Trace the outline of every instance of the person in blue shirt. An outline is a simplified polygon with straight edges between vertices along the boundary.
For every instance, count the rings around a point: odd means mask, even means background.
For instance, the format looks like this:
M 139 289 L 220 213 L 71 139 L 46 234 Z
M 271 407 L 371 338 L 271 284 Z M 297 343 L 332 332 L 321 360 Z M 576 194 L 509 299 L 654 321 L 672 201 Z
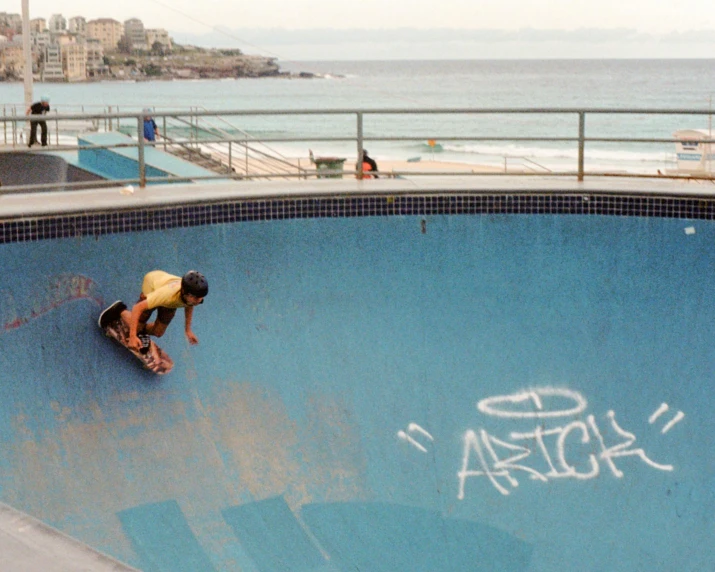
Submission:
M 150 142 L 154 142 L 159 134 L 157 126 L 155 122 L 151 116 L 151 109 L 145 108 L 143 111 L 144 115 L 143 128 L 143 135 L 145 140 Z

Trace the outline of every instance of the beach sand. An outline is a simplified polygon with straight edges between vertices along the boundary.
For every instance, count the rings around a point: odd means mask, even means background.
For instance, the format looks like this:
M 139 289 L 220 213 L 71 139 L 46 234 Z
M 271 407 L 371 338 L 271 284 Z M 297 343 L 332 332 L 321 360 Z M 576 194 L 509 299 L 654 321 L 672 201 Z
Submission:
M 448 172 L 481 173 L 490 173 L 503 172 L 503 169 L 497 167 L 454 162 L 448 162 L 429 160 L 422 160 L 417 162 L 397 161 L 380 161 L 378 164 L 379 172 L 387 174 L 394 172 Z
M 315 162 L 309 157 L 282 157 L 278 160 L 250 155 L 245 159 L 241 158 L 234 159 L 233 168 L 236 173 L 261 176 L 274 175 L 278 178 L 283 174 L 297 174 L 301 172 L 311 178 L 319 175 L 334 176 L 334 173 L 327 174 L 322 171 L 328 169 L 339 170 L 342 163 L 343 177 L 347 178 L 356 176 L 351 172 L 356 164 L 354 159 L 342 157 L 315 157 Z M 414 174 L 427 175 L 436 174 L 504 173 L 504 167 L 432 160 L 409 161 L 387 160 L 377 161 L 379 177 L 384 178 Z M 216 153 L 212 153 L 214 159 L 227 165 L 227 157 Z M 516 172 L 519 168 L 510 170 Z
M 431 160 L 409 161 L 400 161 L 380 160 L 378 164 L 379 173 L 381 177 L 388 177 L 399 174 L 419 173 L 423 174 L 436 173 L 502 173 L 504 169 L 500 167 L 454 162 L 450 162 Z M 294 158 L 289 161 L 303 169 L 314 171 L 317 166 L 308 158 Z M 347 177 L 354 166 L 354 162 L 349 159 L 343 163 L 343 170 Z

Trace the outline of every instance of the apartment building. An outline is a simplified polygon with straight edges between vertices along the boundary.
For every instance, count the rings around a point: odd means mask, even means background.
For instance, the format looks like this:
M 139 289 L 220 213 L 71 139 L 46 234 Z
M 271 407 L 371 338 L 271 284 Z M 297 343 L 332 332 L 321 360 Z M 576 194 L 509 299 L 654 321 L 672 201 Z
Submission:
M 48 24 L 48 28 L 51 33 L 64 33 L 67 29 L 67 20 L 60 14 L 53 14 L 50 18 Z
M 132 50 L 145 50 L 148 48 L 147 43 L 147 39 L 145 30 L 142 20 L 135 18 L 124 21 L 124 34 L 130 44 Z
M 33 46 L 33 52 L 39 54 L 44 52 L 45 47 L 52 43 L 51 33 L 46 30 L 41 32 L 31 32 L 31 46 Z
M 105 52 L 109 52 L 116 51 L 119 42 L 124 32 L 122 23 L 110 18 L 102 18 L 93 20 L 87 22 L 87 37 L 99 40 L 103 47 Z
M 66 80 L 71 82 L 84 80 L 87 76 L 87 49 L 85 44 L 81 43 L 68 43 L 61 46 L 62 71 Z
M 22 29 L 22 18 L 20 14 L 9 13 L 5 12 L 0 12 L 0 29 L 8 29 L 16 33 L 20 33 Z
M 68 33 L 63 33 L 61 34 L 56 34 L 52 35 L 53 42 L 61 46 L 77 43 L 77 40 L 75 36 Z
M 64 73 L 62 67 L 62 57 L 60 45 L 52 43 L 46 47 L 43 56 L 43 61 L 40 74 L 41 81 L 64 81 Z
M 61 14 L 53 14 L 48 21 L 43 18 L 35 18 L 30 21 L 33 68 L 39 71 L 39 80 L 44 81 L 76 81 L 111 72 L 104 61 L 105 53 L 116 51 L 123 36 L 130 42 L 132 49 L 147 50 L 157 43 L 169 51 L 172 46 L 168 31 L 164 29 L 145 29 L 142 21 L 134 17 L 122 23 L 110 18 L 101 18 L 89 21 L 79 15 L 66 20 Z M 24 73 L 24 58 L 22 50 L 22 34 L 10 32 L 9 41 L 0 42 L 0 70 L 17 75 Z M 21 16 L 0 12 L 0 24 L 16 23 L 14 16 L 18 16 L 21 28 Z
M 146 29 L 146 42 L 150 50 L 154 44 L 154 43 L 158 42 L 167 50 L 171 50 L 171 40 L 168 31 L 164 29 Z
M 86 68 L 88 76 L 93 76 L 102 74 L 107 71 L 107 67 L 104 62 L 104 50 L 100 41 L 96 39 L 88 38 L 85 43 L 86 51 Z
M 18 76 L 22 76 L 25 70 L 23 47 L 21 42 L 13 41 L 2 44 L 4 45 L 0 46 L 0 68 L 4 69 L 5 73 L 12 73 Z
M 81 16 L 77 16 L 69 19 L 68 22 L 68 28 L 69 32 L 78 36 L 86 37 L 87 29 L 87 22 L 85 18 Z
M 30 33 L 42 33 L 48 29 L 47 25 L 47 21 L 43 18 L 35 18 L 30 20 Z

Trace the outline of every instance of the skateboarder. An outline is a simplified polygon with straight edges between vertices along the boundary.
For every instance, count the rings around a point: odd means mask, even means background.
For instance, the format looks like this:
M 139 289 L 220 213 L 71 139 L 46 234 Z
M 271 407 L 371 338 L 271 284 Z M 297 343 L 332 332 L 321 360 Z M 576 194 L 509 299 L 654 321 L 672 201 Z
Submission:
M 189 271 L 182 277 L 175 276 L 160 270 L 154 270 L 145 275 L 139 300 L 130 311 L 125 309 L 122 313 L 122 318 L 129 326 L 129 335 L 128 344 L 129 348 L 139 351 L 150 342 L 148 336 L 162 337 L 175 314 L 177 308 L 184 308 L 185 320 L 185 334 L 190 344 L 194 345 L 199 342 L 191 328 L 194 306 L 201 304 L 208 293 L 208 283 L 203 274 L 194 270 Z M 155 322 L 147 323 L 156 308 L 157 316 Z

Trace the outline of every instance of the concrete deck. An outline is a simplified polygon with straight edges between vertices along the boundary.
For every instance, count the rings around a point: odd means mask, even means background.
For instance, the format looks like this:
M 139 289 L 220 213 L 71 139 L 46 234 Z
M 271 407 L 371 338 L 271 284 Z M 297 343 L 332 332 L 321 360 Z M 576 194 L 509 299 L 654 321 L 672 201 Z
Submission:
M 0 558 L 3 569 L 15 572 L 72 572 L 81 571 L 104 572 L 138 572 L 138 570 L 123 564 L 112 558 L 94 550 L 88 546 L 33 518 L 0 502 Z
M 159 185 L 143 188 L 133 187 L 131 192 L 110 188 L 71 191 L 12 194 L 0 194 L 0 219 L 9 219 L 57 214 L 85 213 L 164 206 L 178 204 L 193 204 L 246 198 L 255 199 L 265 198 L 331 196 L 422 194 L 453 192 L 497 193 L 630 194 L 639 195 L 711 197 L 715 194 L 715 185 L 708 181 L 685 181 L 669 179 L 653 179 L 595 178 L 579 183 L 571 178 L 486 176 L 432 176 L 359 181 L 352 179 L 334 179 L 279 181 L 238 181 Z

